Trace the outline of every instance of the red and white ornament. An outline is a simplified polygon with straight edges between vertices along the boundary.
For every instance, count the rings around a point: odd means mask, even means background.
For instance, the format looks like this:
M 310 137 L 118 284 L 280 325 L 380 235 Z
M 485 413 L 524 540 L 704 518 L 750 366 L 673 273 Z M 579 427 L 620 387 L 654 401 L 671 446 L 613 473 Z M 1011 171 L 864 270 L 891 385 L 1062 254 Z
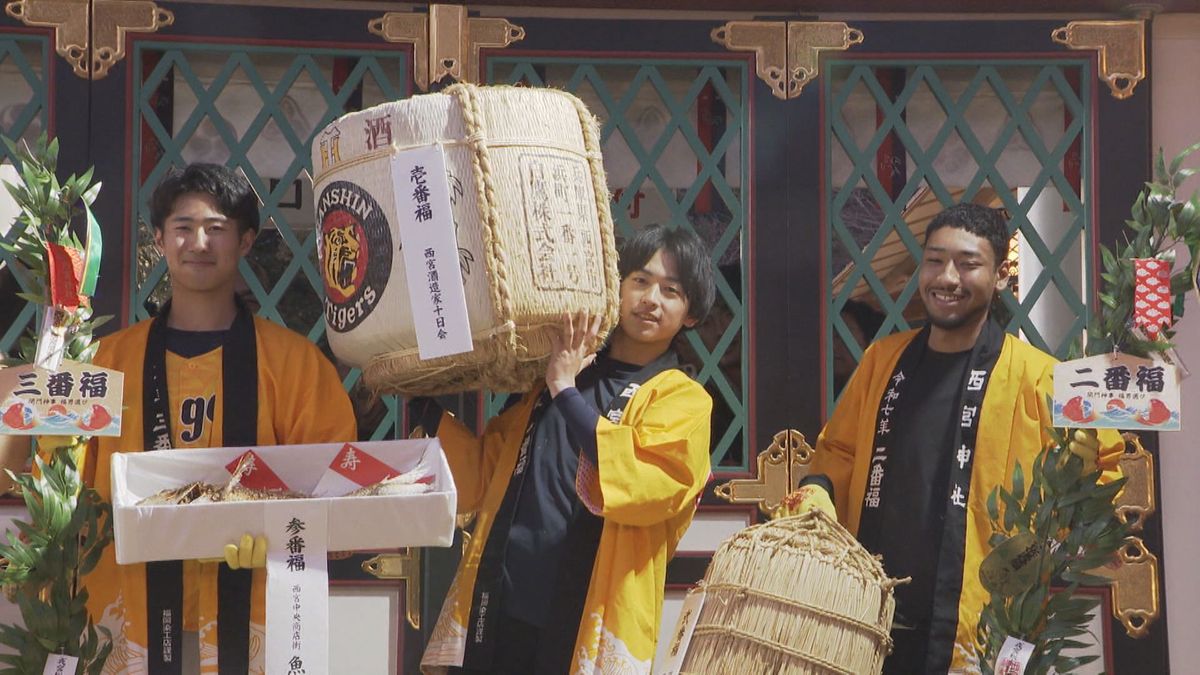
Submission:
M 1170 288 L 1171 264 L 1167 261 L 1151 258 L 1133 259 L 1135 277 L 1133 323 L 1144 331 L 1150 339 L 1157 339 L 1162 330 L 1169 327 L 1173 322 Z

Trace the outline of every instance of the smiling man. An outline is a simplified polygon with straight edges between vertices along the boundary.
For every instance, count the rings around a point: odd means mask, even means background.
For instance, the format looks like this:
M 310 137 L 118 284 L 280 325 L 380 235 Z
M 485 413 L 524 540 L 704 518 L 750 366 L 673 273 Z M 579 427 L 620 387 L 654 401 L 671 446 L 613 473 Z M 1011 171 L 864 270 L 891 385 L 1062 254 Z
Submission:
M 911 577 L 912 582 L 895 588 L 897 604 L 893 631 L 894 649 L 884 666 L 884 674 L 942 673 L 969 667 L 978 616 L 988 597 L 977 577 L 991 531 L 985 499 L 996 485 L 1007 485 L 1015 462 L 1027 469 L 1049 438 L 1045 431 L 1053 422 L 1044 397 L 1051 391 L 1054 358 L 1008 334 L 988 316 L 993 297 L 1008 284 L 1008 228 L 1000 211 L 972 204 L 960 204 L 943 211 L 929 223 L 919 273 L 919 292 L 929 320 L 925 328 L 887 336 L 868 348 L 818 440 L 809 484 L 831 491 L 839 519 L 871 552 L 882 555 L 886 572 L 895 578 Z M 1093 434 L 1072 445 L 1072 450 L 1113 472 L 1123 447 L 1118 436 L 1106 434 L 1103 450 Z
M 704 319 L 714 299 L 712 263 L 699 238 L 688 231 L 651 227 L 627 242 L 621 252 L 620 320 L 607 348 L 594 355 L 599 320 L 584 316 L 566 317 L 547 366 L 545 381 L 489 424 L 481 440 L 427 399 L 413 401 L 414 416 L 443 443 L 459 492 L 458 510 L 478 513 L 477 523 L 423 660 L 426 672 L 479 673 L 526 675 L 611 672 L 649 674 L 663 602 L 666 566 L 695 511 L 697 499 L 709 476 L 711 399 L 703 388 L 680 371 L 670 345 L 678 333 Z
M 352 407 L 333 366 L 309 339 L 252 314 L 238 296 L 239 264 L 254 242 L 259 226 L 258 201 L 246 179 L 224 166 L 195 164 L 164 179 L 153 193 L 150 213 L 155 242 L 165 259 L 173 295 L 156 318 L 136 324 L 101 340 L 94 363 L 125 372 L 124 419 L 120 438 L 101 437 L 90 448 L 84 474 L 105 500 L 110 500 L 110 459 L 114 452 L 162 451 L 209 447 L 315 443 L 357 440 Z M 109 546 L 94 571 L 85 578 L 92 618 L 112 632 L 114 647 L 103 672 L 125 674 L 262 673 L 265 630 L 265 574 L 211 562 L 171 561 L 119 566 Z M 247 530 L 259 531 L 262 524 L 246 523 Z

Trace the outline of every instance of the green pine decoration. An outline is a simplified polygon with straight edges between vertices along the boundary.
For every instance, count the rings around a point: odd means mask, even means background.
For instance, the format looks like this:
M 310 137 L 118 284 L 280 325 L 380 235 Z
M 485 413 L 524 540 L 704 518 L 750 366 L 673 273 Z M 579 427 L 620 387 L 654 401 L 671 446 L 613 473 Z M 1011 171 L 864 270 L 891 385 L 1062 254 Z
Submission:
M 16 522 L 19 535 L 10 531 L 0 547 L 0 584 L 19 608 L 24 626 L 0 625 L 0 642 L 16 653 L 0 655 L 0 674 L 41 675 L 50 654 L 62 654 L 79 658 L 76 674 L 99 674 L 112 648 L 110 631 L 93 623 L 86 610 L 87 592 L 80 584 L 81 578 L 93 569 L 112 538 L 111 507 L 92 489 L 84 485 L 77 466 L 88 438 L 73 436 L 39 438 L 39 446 L 48 459 L 35 455 L 36 474 L 13 477 L 23 492 L 30 522 Z M 58 142 L 41 137 L 32 147 L 3 139 L 20 167 L 20 184 L 4 184 L 21 209 L 9 240 L 0 244 L 14 256 L 37 290 L 20 297 L 45 306 L 49 301 L 46 242 L 84 248 L 71 229 L 71 223 L 85 217 L 88 227 L 96 227 L 90 208 L 101 186 L 92 182 L 92 170 L 60 182 L 56 175 Z M 97 348 L 91 333 L 108 318 L 94 319 L 86 302 L 74 309 L 56 308 L 55 324 L 67 329 L 66 359 L 88 363 Z M 6 363 L 32 363 L 37 349 L 34 336 L 24 336 L 19 343 L 19 357 Z
M 1035 581 L 1020 589 L 993 583 L 978 625 L 976 651 L 983 674 L 991 675 L 1006 636 L 1016 637 L 1034 645 L 1026 673 L 1039 675 L 1050 672 L 1070 673 L 1098 656 L 1065 657 L 1062 650 L 1090 646 L 1082 639 L 1100 600 L 1096 596 L 1076 593 L 1081 585 L 1106 585 L 1108 580 L 1088 573 L 1114 560 L 1128 532 L 1116 516 L 1113 501 L 1125 479 L 1098 486 L 1099 471 L 1070 452 L 1071 430 L 1054 429 L 1052 444 L 1035 458 L 1027 491 L 1022 466 L 1016 465 L 1009 489 L 998 487 L 989 494 L 988 509 L 994 532 L 989 542 L 994 551 L 984 563 L 985 568 L 1002 568 L 1006 552 L 996 550 L 1008 541 L 1042 542 L 1030 564 L 1036 564 Z M 1182 166 L 1189 156 L 1200 150 L 1200 142 L 1185 149 L 1168 164 L 1161 149 L 1156 157 L 1153 179 L 1147 183 L 1133 204 L 1125 244 L 1115 248 L 1101 247 L 1104 270 L 1099 310 L 1089 322 L 1086 355 L 1118 351 L 1144 357 L 1170 350 L 1174 331 L 1165 328 L 1158 340 L 1147 340 L 1132 324 L 1134 301 L 1134 258 L 1155 258 L 1175 263 L 1176 249 L 1182 245 L 1190 254 L 1186 265 L 1178 265 L 1169 279 L 1175 317 L 1183 316 L 1186 292 L 1195 286 L 1200 266 L 1200 192 L 1183 201 L 1175 196 L 1181 184 L 1199 170 Z

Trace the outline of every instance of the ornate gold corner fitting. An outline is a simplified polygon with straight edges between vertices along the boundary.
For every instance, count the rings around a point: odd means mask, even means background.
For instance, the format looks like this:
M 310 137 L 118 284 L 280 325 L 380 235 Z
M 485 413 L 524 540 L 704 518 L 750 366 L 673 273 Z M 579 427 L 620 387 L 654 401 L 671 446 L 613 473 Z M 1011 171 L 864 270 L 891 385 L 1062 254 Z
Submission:
M 368 21 L 368 29 L 371 33 L 381 36 L 385 41 L 413 45 L 414 61 L 414 81 L 418 89 L 423 91 L 428 89 L 429 79 L 428 62 L 428 16 L 424 14 L 393 12 L 387 12 L 382 17 Z
M 448 76 L 456 81 L 479 83 L 479 55 L 482 48 L 503 48 L 526 37 L 524 29 L 502 18 L 469 17 L 465 6 L 432 4 L 428 14 L 389 12 L 368 23 L 368 30 L 390 42 L 413 44 L 414 48 L 414 82 L 421 91 L 428 90 L 430 82 L 437 82 Z
M 1125 539 L 1125 543 L 1118 553 L 1120 564 L 1117 568 L 1105 566 L 1091 571 L 1092 574 L 1110 579 L 1112 583 L 1111 588 L 1113 616 L 1122 623 L 1128 635 L 1133 638 L 1142 638 L 1148 634 L 1150 625 L 1159 617 L 1159 595 L 1158 560 L 1147 548 L 1140 538 L 1131 536 Z
M 1143 529 L 1146 519 L 1156 511 L 1156 500 L 1154 484 L 1154 460 L 1152 455 L 1144 449 L 1138 436 L 1132 433 L 1123 433 L 1127 448 L 1119 461 L 1122 474 L 1126 479 L 1126 483 L 1114 501 L 1118 518 L 1134 532 L 1139 532 Z
M 754 51 L 756 56 L 756 73 L 768 86 L 776 97 L 785 100 L 797 97 L 806 84 L 818 76 L 820 52 L 828 50 L 845 50 L 864 41 L 863 32 L 842 22 L 731 21 L 711 31 L 711 39 L 731 51 Z
M 1140 20 L 1118 21 L 1073 21 L 1053 31 L 1051 37 L 1053 41 L 1077 50 L 1088 49 L 1098 51 L 1100 66 L 1099 77 L 1109 86 L 1111 94 L 1118 99 L 1125 99 L 1131 96 L 1135 87 L 1145 76 L 1145 23 Z
M 830 50 L 844 51 L 863 42 L 864 36 L 861 30 L 851 28 L 842 22 L 788 22 L 788 97 L 793 98 L 799 95 L 806 84 L 818 76 L 820 52 Z
M 784 100 L 788 99 L 787 90 L 788 57 L 787 44 L 787 23 L 780 21 L 732 21 L 713 29 L 710 34 L 713 41 L 731 51 L 755 51 L 755 63 L 756 73 L 768 86 L 776 97 Z
M 56 52 L 70 63 L 76 76 L 86 79 L 97 80 L 107 76 L 109 69 L 125 57 L 125 37 L 127 32 L 154 32 L 173 23 L 175 15 L 150 0 L 92 0 L 89 16 L 89 0 L 14 0 L 5 6 L 6 13 L 28 25 L 54 28 Z M 88 59 L 89 46 L 91 50 L 90 63 Z
M 363 562 L 361 566 L 364 572 L 385 580 L 403 580 L 405 584 L 405 608 L 406 620 L 413 630 L 420 630 L 421 552 L 419 548 L 411 548 L 400 554 L 379 554 Z
M 752 479 L 733 479 L 716 487 L 714 491 L 717 496 L 733 504 L 756 504 L 763 513 L 769 515 L 780 505 L 784 497 L 797 488 L 800 481 L 807 473 L 814 451 L 799 431 L 788 429 L 776 433 L 769 448 L 758 455 L 758 476 Z

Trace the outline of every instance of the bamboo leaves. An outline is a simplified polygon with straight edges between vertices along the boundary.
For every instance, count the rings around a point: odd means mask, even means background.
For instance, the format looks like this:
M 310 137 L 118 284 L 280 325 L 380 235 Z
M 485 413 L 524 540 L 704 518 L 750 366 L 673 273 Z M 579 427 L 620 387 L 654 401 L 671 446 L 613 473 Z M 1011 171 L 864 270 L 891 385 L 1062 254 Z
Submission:
M 34 456 L 35 473 L 13 478 L 23 491 L 29 522 L 14 522 L 19 534 L 10 531 L 0 546 L 0 581 L 20 610 L 24 626 L 0 625 L 0 644 L 12 649 L 13 654 L 0 654 L 0 673 L 41 675 L 51 653 L 79 657 L 76 673 L 99 674 L 112 648 L 110 631 L 95 625 L 87 611 L 87 590 L 81 586 L 81 578 L 95 567 L 112 538 L 111 507 L 83 482 L 76 462 L 85 453 L 86 437 L 41 437 L 43 456 Z M 59 143 L 42 137 L 32 147 L 3 139 L 20 167 L 20 182 L 4 185 L 21 210 L 8 240 L 0 243 L 16 259 L 12 268 L 31 291 L 20 296 L 28 301 L 45 305 L 50 301 L 47 243 L 83 250 L 86 261 L 98 263 L 100 246 L 97 224 L 90 209 L 98 194 L 99 184 L 92 184 L 93 171 L 61 181 L 55 176 Z M 55 310 L 67 335 L 66 358 L 82 362 L 89 362 L 97 347 L 92 334 L 108 317 L 95 318 L 85 301 L 75 308 Z M 18 341 L 20 362 L 33 362 L 36 352 L 35 338 L 29 334 Z M 85 262 L 81 290 L 86 296 L 94 286 L 95 270 Z M 82 218 L 88 232 L 86 246 L 72 231 L 72 223 Z
M 1132 260 L 1136 258 L 1155 258 L 1174 262 L 1175 250 L 1181 245 L 1188 250 L 1189 261 L 1171 274 L 1170 285 L 1174 315 L 1182 316 L 1184 308 L 1183 297 L 1200 271 L 1200 194 L 1195 193 L 1187 200 L 1177 199 L 1177 191 L 1183 183 L 1200 169 L 1183 167 L 1184 162 L 1200 148 L 1198 143 L 1183 150 L 1168 165 L 1161 150 L 1156 156 L 1153 180 L 1148 181 L 1131 208 L 1131 218 L 1125 221 L 1132 239 L 1127 234 L 1125 243 L 1114 248 L 1101 245 L 1104 288 L 1099 295 L 1099 311 L 1092 315 L 1088 328 L 1087 356 L 1116 350 L 1140 356 L 1170 349 L 1173 330 L 1164 330 L 1165 340 L 1145 340 L 1132 326 L 1135 280 Z
M 1032 674 L 1065 673 L 1090 661 L 1090 657 L 1063 657 L 1062 650 L 1088 646 L 1077 639 L 1087 633 L 1086 627 L 1099 602 L 1096 596 L 1078 593 L 1080 585 L 1101 585 L 1106 581 L 1088 572 L 1110 562 L 1123 543 L 1127 528 L 1116 518 L 1112 501 L 1125 479 L 1098 485 L 1099 471 L 1083 472 L 1083 461 L 1068 450 L 1065 430 L 1053 430 L 1054 443 L 1036 457 L 1030 468 L 1027 492 L 1025 470 L 1019 465 L 1014 469 L 1010 488 L 997 487 L 988 495 L 987 506 L 993 529 L 993 552 L 981 565 L 981 577 L 991 596 L 980 617 L 976 647 L 983 673 L 990 675 L 1005 637 L 1014 636 L 1036 645 L 1026 672 Z M 1014 594 L 983 578 L 982 568 L 993 569 L 1005 566 L 1018 571 L 1023 564 L 1035 565 L 1037 582 Z M 1016 550 L 1023 550 L 1028 561 L 1012 558 Z M 1018 541 L 1039 543 L 1007 546 Z

